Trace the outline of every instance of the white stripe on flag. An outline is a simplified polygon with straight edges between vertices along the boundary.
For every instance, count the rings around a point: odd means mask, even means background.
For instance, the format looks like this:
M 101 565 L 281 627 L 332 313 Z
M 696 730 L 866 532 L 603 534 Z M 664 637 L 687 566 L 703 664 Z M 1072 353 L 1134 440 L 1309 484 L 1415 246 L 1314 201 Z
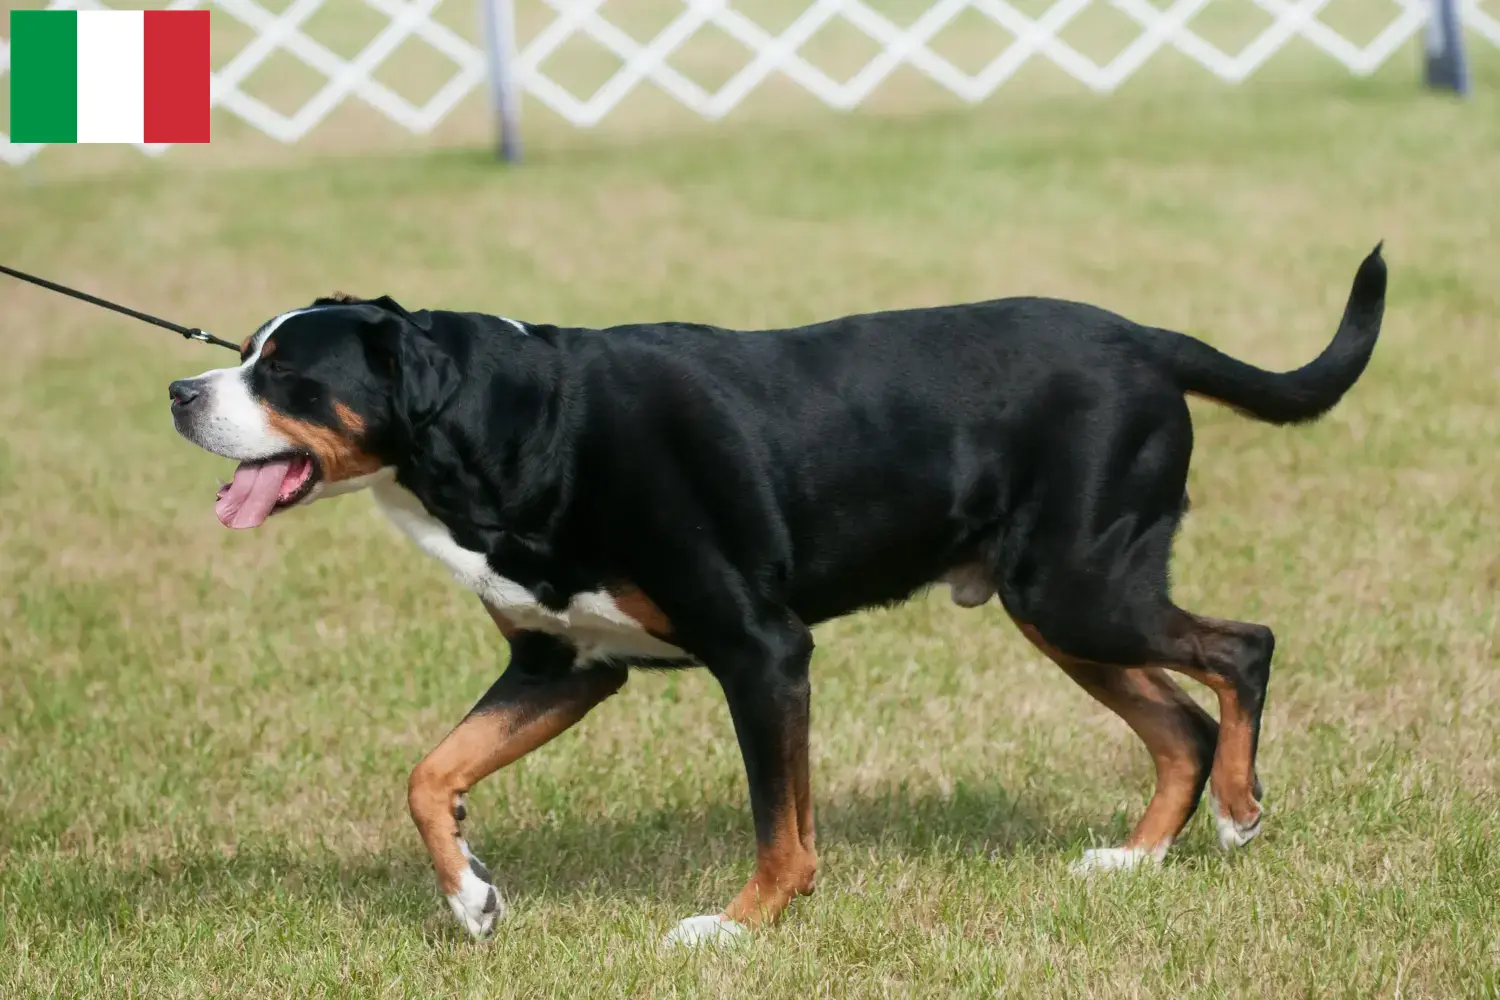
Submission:
M 144 15 L 142 11 L 79 11 L 77 15 L 77 77 L 78 81 L 77 142 L 82 143 L 141 143 L 144 139 Z

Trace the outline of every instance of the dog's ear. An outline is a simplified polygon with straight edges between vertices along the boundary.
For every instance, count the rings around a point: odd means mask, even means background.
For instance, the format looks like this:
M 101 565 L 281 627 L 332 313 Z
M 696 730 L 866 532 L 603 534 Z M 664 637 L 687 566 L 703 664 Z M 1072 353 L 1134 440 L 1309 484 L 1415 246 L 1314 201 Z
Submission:
M 430 324 L 409 313 L 387 296 L 361 304 L 370 308 L 372 325 L 364 344 L 377 371 L 391 378 L 394 414 L 409 432 L 415 432 L 430 423 L 448 403 L 459 386 L 461 376 L 454 358 L 436 342 L 430 333 Z
M 315 299 L 311 304 L 313 307 L 344 304 L 353 304 L 365 301 L 359 297 L 340 291 L 334 291 L 331 295 Z
M 416 315 L 408 311 L 387 294 L 376 299 L 366 300 L 367 304 L 377 307 L 395 315 L 424 331 L 431 329 L 430 315 L 425 310 Z
M 405 332 L 400 338 L 397 405 L 405 414 L 406 422 L 415 430 L 429 423 L 446 405 L 458 388 L 460 373 L 454 359 L 435 342 L 428 333 L 410 322 L 402 324 Z
M 370 305 L 410 320 L 425 328 L 428 324 L 423 318 L 415 316 L 409 312 L 391 297 L 386 294 L 372 300 L 340 291 L 335 291 L 329 295 L 315 299 L 310 307 L 341 305 Z

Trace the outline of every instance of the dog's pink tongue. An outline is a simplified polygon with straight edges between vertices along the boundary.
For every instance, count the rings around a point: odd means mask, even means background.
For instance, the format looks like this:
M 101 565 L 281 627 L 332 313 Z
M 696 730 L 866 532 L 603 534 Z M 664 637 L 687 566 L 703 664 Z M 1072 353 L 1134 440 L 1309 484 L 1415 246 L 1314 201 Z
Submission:
M 258 463 L 243 463 L 236 468 L 231 482 L 220 490 L 215 507 L 216 515 L 225 526 L 236 529 L 247 529 L 261 525 L 276 505 L 284 482 L 290 470 L 292 459 L 288 458 Z

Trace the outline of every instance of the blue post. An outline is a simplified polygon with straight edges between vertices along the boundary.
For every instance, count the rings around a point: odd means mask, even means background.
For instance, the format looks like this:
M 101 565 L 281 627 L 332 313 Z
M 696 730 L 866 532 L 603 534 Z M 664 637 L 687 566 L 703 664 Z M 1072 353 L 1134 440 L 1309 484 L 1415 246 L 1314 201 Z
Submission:
M 1460 0 L 1431 0 L 1432 5 L 1426 40 L 1425 81 L 1429 88 L 1451 91 L 1460 95 L 1468 95 L 1470 87 L 1469 76 L 1463 49 L 1462 25 L 1459 10 Z
M 521 160 L 520 112 L 519 85 L 515 72 L 516 53 L 514 11 L 512 0 L 480 0 L 492 99 L 497 123 L 499 154 L 507 162 L 516 163 Z

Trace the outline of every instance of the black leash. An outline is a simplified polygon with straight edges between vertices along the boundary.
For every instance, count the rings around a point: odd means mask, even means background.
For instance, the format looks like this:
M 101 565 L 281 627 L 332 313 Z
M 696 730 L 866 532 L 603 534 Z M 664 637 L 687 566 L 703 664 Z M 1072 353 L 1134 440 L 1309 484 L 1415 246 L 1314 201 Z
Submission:
M 229 349 L 239 353 L 239 345 L 217 338 L 201 329 L 185 327 L 129 308 L 77 290 L 1 265 L 0 272 L 34 284 L 175 332 L 187 339 L 195 340 Z

